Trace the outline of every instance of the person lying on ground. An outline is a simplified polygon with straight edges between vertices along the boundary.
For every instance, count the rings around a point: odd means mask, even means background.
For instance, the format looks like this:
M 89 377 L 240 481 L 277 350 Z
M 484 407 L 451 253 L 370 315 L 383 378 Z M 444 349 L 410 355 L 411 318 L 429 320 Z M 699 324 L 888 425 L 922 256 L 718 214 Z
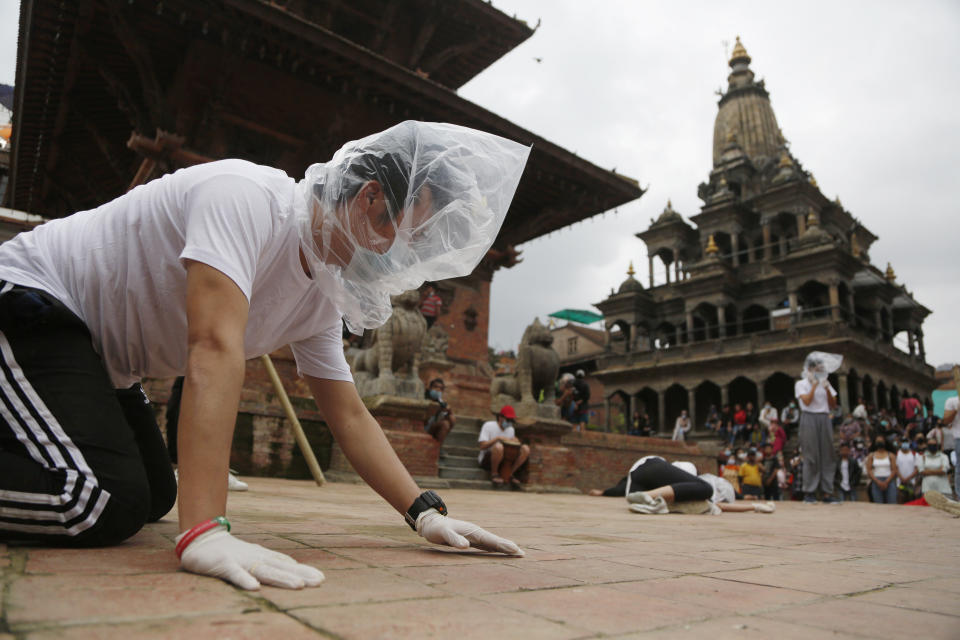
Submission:
M 707 513 L 718 514 L 723 511 L 736 512 L 750 511 L 772 513 L 775 509 L 773 503 L 736 501 L 732 484 L 712 474 L 696 475 L 696 468 L 691 462 L 683 461 L 669 463 L 659 456 L 646 456 L 636 462 L 618 484 L 605 490 L 591 489 L 588 495 L 595 496 L 626 497 L 633 512 L 648 514 L 662 514 L 673 512 L 694 514 Z
M 325 422 L 353 467 L 424 539 L 439 544 L 522 555 L 518 545 L 451 517 L 436 493 L 420 491 L 358 395 L 342 351 L 342 321 L 354 333 L 382 325 L 391 315 L 390 296 L 419 287 L 425 281 L 469 275 L 498 235 L 530 150 L 512 141 L 454 125 L 408 121 L 342 147 L 329 162 L 310 166 L 299 183 L 278 170 L 239 160 L 224 160 L 183 169 L 138 187 L 99 208 L 47 223 L 0 245 L 0 387 L 4 388 L 0 429 L 0 541 L 26 540 L 47 545 L 114 546 L 168 513 L 178 495 L 172 467 L 139 379 L 185 375 L 178 433 L 179 483 L 177 553 L 185 570 L 221 578 L 248 590 L 263 583 L 290 588 L 317 585 L 324 574 L 283 555 L 233 537 L 226 516 L 228 461 L 247 360 L 289 345 Z

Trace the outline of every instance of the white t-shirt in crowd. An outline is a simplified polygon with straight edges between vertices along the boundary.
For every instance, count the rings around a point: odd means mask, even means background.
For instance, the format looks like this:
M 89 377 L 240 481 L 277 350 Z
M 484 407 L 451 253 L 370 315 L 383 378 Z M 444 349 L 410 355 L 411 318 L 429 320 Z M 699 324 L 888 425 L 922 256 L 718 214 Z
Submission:
M 851 491 L 850 482 L 850 464 L 853 462 L 848 458 L 841 458 L 837 463 L 841 474 L 840 487 L 843 491 Z
M 906 452 L 899 450 L 896 457 L 896 463 L 899 475 L 903 478 L 909 477 L 913 473 L 917 466 L 919 455 L 912 451 Z
M 947 399 L 944 406 L 944 413 L 951 410 L 957 412 L 952 422 L 948 427 L 950 431 L 953 435 L 955 440 L 955 448 L 957 443 L 960 442 L 960 410 L 957 409 L 960 407 L 960 398 L 954 396 Z
M 868 420 L 868 414 L 865 405 L 861 403 L 857 405 L 857 406 L 852 413 L 853 417 L 862 420 Z
M 949 460 L 943 452 L 938 451 L 936 454 L 925 453 L 919 456 L 917 466 L 921 474 L 926 470 L 941 470 L 945 472 L 949 472 Z M 937 475 L 923 476 L 921 489 L 924 494 L 931 490 L 935 490 L 949 496 L 952 490 L 949 474 Z
M 795 396 L 797 399 L 801 410 L 812 413 L 828 413 L 830 412 L 827 396 L 828 389 L 831 396 L 836 397 L 837 394 L 828 381 L 818 385 L 816 389 L 811 403 L 808 405 L 803 402 L 800 397 L 809 393 L 812 387 L 811 382 L 805 378 L 795 382 Z
M 502 429 L 496 420 L 486 421 L 482 426 L 477 442 L 485 442 L 498 437 L 511 438 L 515 438 L 515 430 L 513 426 L 509 426 L 505 429 Z M 478 462 L 482 462 L 484 454 L 490 449 L 485 449 L 480 451 L 478 458 Z
M 699 478 L 710 484 L 713 489 L 713 493 L 710 499 L 715 503 L 723 502 L 730 503 L 735 503 L 735 490 L 732 484 L 725 479 L 710 473 L 700 474 Z
M 224 160 L 183 169 L 150 182 L 98 208 L 51 221 L 0 246 L 0 280 L 40 289 L 54 296 L 84 321 L 115 387 L 124 389 L 143 377 L 167 377 L 184 374 L 187 360 L 186 260 L 200 261 L 222 272 L 237 285 L 249 302 L 244 354 L 248 360 L 291 343 L 300 373 L 322 378 L 353 381 L 342 351 L 341 314 L 323 292 L 324 273 L 316 283 L 304 273 L 299 258 L 299 239 L 294 208 L 307 206 L 297 194 L 294 180 L 281 171 L 240 160 Z

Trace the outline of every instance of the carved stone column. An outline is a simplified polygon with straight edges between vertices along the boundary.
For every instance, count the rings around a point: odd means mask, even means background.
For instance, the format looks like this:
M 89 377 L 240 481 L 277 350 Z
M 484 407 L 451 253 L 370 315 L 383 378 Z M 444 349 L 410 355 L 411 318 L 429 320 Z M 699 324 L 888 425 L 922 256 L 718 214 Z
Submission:
M 919 354 L 922 361 L 926 362 L 925 350 L 923 338 L 923 333 L 921 329 L 917 329 L 917 337 L 919 350 Z
M 719 328 L 719 337 L 722 339 L 726 337 L 726 321 L 725 310 L 724 306 L 720 305 L 717 308 L 717 313 Z
M 755 383 L 757 390 L 757 408 L 758 414 L 760 409 L 764 406 L 766 400 L 765 396 L 764 385 L 763 381 L 758 382 L 760 383 Z
M 694 330 L 693 317 L 692 312 L 688 311 L 686 312 L 687 338 L 687 344 L 694 342 Z
M 631 430 L 633 426 L 633 417 L 636 410 L 637 400 L 635 395 L 631 394 L 629 397 L 629 403 L 628 407 L 629 413 L 627 417 L 626 424 L 627 431 Z
M 680 265 L 679 253 L 678 249 L 673 249 L 673 261 L 675 281 L 679 283 L 682 279 Z
M 772 250 L 771 241 L 772 235 L 770 225 L 769 223 L 763 225 L 762 229 L 763 245 L 763 257 L 764 261 L 769 261 L 772 257 Z
M 653 256 L 648 254 L 648 265 L 649 273 L 648 271 L 649 284 L 649 288 L 654 288 L 654 261 Z
M 729 405 L 729 384 L 727 383 L 722 385 L 721 386 L 721 405 Z
M 737 267 L 740 263 L 739 246 L 739 236 L 735 233 L 731 235 L 731 243 L 733 256 L 732 259 L 732 264 Z
M 831 307 L 831 317 L 834 322 L 840 322 L 839 294 L 838 285 L 837 283 L 831 283 L 828 288 L 829 298 L 829 303 Z
M 916 346 L 915 341 L 914 334 L 913 330 L 908 330 L 907 333 L 909 348 L 909 352 L 911 356 L 915 356 L 915 348 Z
M 838 373 L 839 388 L 838 391 L 840 397 L 839 398 L 841 408 L 844 415 L 850 413 L 851 409 L 849 405 L 849 397 L 848 374 L 844 373 Z
M 790 324 L 792 325 L 797 323 L 798 301 L 798 297 L 796 292 L 790 292 L 788 296 L 790 311 Z
M 665 392 L 662 390 L 657 390 L 658 406 L 658 431 L 663 433 L 666 429 L 665 420 L 666 422 L 665 399 Z
M 688 388 L 688 415 L 691 421 L 692 428 L 693 430 L 697 429 L 696 410 L 695 387 Z

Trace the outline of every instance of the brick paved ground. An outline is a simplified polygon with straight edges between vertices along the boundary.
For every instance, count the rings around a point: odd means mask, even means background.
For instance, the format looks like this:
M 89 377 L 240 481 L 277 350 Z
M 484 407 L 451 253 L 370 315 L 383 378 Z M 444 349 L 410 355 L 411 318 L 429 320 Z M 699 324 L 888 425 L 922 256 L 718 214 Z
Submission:
M 247 593 L 219 581 L 178 572 L 171 541 L 176 529 L 172 518 L 151 526 L 121 547 L 102 550 L 48 550 L 0 546 L 0 570 L 3 576 L 0 639 L 181 638 L 452 638 L 738 638 L 960 638 L 960 521 L 933 509 L 852 504 L 834 507 L 784 503 L 775 515 L 748 514 L 640 516 L 628 512 L 622 499 L 495 492 L 444 491 L 453 515 L 473 520 L 515 540 L 528 551 L 525 559 L 441 550 L 424 544 L 365 486 L 333 483 L 321 489 L 308 483 L 254 478 L 249 493 L 230 495 L 230 516 L 240 537 L 282 550 L 325 571 L 328 580 L 318 588 L 296 591 L 269 588 Z

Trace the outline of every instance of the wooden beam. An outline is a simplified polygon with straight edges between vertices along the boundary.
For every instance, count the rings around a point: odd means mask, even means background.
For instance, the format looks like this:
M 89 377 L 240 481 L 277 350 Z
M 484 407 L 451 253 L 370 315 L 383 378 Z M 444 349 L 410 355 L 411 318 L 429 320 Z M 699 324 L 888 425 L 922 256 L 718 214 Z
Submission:
M 254 121 L 221 110 L 217 107 L 214 107 L 214 115 L 222 121 L 241 128 L 258 133 L 293 147 L 298 148 L 304 146 L 307 142 L 302 138 L 281 132 Z
M 75 107 L 74 111 L 84 129 L 93 140 L 95 145 L 99 150 L 105 159 L 108 165 L 117 177 L 123 178 L 125 172 L 111 148 L 111 144 L 90 119 L 82 112 Z
M 438 17 L 435 14 L 425 21 L 421 26 L 413 45 L 411 49 L 411 54 L 407 66 L 411 69 L 415 69 L 418 65 L 423 54 L 438 25 Z

